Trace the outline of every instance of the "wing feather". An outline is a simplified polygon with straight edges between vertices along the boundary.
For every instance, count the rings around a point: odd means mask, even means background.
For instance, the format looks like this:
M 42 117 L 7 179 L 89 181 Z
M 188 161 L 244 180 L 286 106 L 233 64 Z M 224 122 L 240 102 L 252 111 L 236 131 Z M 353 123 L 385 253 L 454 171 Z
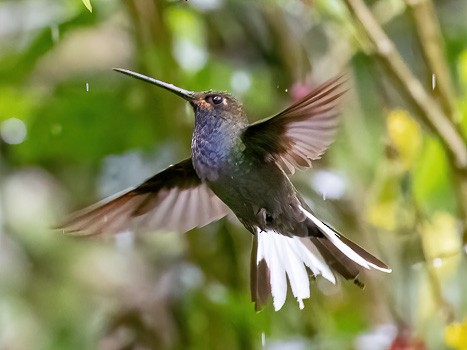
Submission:
M 228 214 L 230 210 L 198 177 L 189 158 L 168 168 L 149 179 L 137 187 L 96 204 L 74 214 L 64 223 L 58 227 L 65 232 L 80 235 L 92 235 L 104 233 L 118 233 L 129 229 L 135 226 L 147 230 L 172 230 L 185 232 L 194 228 L 204 226 Z
M 340 98 L 346 92 L 343 88 L 343 80 L 340 76 L 326 82 L 312 91 L 302 99 L 278 114 L 268 119 L 252 124 L 244 131 L 243 138 L 245 143 L 262 156 L 265 160 L 274 161 L 288 174 L 293 174 L 296 168 L 311 166 L 311 161 L 319 159 L 333 141 L 338 125 L 338 106 Z

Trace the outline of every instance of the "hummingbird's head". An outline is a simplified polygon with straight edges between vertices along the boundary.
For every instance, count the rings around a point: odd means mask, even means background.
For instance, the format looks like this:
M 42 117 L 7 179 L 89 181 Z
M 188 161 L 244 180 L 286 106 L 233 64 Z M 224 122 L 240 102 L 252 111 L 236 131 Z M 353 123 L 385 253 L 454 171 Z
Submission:
M 203 119 L 204 121 L 216 119 L 220 119 L 228 122 L 230 121 L 236 124 L 247 124 L 247 120 L 241 103 L 229 93 L 223 92 L 208 91 L 198 92 L 189 91 L 168 83 L 125 69 L 115 68 L 115 71 L 122 73 L 166 89 L 188 101 L 193 108 L 195 113 L 195 117 Z
M 195 115 L 197 118 L 201 118 L 205 120 L 210 119 L 221 119 L 225 121 L 231 121 L 237 124 L 243 122 L 247 122 L 241 102 L 230 94 L 225 92 L 207 91 L 195 93 L 194 97 L 189 101 L 195 111 Z

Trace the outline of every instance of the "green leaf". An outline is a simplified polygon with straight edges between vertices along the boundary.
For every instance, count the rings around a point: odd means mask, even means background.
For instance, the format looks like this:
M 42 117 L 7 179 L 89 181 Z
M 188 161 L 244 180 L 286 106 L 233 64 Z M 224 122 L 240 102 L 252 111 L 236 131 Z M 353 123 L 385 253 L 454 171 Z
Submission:
M 427 138 L 418 164 L 415 166 L 413 176 L 413 183 L 414 198 L 421 209 L 430 215 L 438 211 L 454 212 L 456 206 L 455 193 L 453 187 L 453 181 L 451 171 L 447 157 L 442 146 L 439 141 L 433 138 Z
M 92 13 L 92 6 L 90 0 L 82 0 L 82 1 L 88 10 Z
M 88 162 L 96 161 L 107 155 L 115 153 L 121 153 L 129 149 L 149 147 L 154 144 L 154 135 L 148 125 L 144 115 L 137 111 L 130 108 L 125 104 L 121 94 L 114 88 L 107 88 L 96 81 L 93 85 L 92 90 L 88 93 L 81 82 L 72 82 L 59 86 L 55 91 L 55 96 L 44 100 L 44 105 L 36 110 L 28 118 L 28 136 L 25 142 L 11 150 L 14 154 L 14 159 L 18 162 L 45 162 L 60 159 L 73 161 Z

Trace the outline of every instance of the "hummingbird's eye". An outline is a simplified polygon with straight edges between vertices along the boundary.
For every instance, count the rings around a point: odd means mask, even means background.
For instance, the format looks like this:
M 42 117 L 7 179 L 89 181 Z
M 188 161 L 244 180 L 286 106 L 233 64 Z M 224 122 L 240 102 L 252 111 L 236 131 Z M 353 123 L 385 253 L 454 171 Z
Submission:
M 208 98 L 212 103 L 217 105 L 218 104 L 222 103 L 223 99 L 223 97 L 219 95 L 210 95 L 212 96 L 208 96 Z

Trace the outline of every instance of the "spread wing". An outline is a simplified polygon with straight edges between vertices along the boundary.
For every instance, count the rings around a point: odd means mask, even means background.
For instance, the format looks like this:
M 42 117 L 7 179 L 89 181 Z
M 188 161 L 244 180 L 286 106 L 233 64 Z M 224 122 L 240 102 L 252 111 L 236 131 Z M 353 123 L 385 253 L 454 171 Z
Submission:
M 293 174 L 296 167 L 311 167 L 311 161 L 319 158 L 333 141 L 338 125 L 338 102 L 344 93 L 342 77 L 340 76 L 326 82 L 312 91 L 303 98 L 278 114 L 268 119 L 250 125 L 243 134 L 243 140 L 247 145 L 258 152 L 267 161 L 275 161 L 287 174 Z
M 194 228 L 204 226 L 227 215 L 231 211 L 198 177 L 193 167 L 191 157 L 181 162 L 171 166 L 147 180 L 137 187 L 117 196 L 106 200 L 74 214 L 63 224 L 58 227 L 65 232 L 80 235 L 93 235 L 103 233 L 117 233 L 132 228 L 140 227 L 146 229 L 164 229 L 185 232 Z

